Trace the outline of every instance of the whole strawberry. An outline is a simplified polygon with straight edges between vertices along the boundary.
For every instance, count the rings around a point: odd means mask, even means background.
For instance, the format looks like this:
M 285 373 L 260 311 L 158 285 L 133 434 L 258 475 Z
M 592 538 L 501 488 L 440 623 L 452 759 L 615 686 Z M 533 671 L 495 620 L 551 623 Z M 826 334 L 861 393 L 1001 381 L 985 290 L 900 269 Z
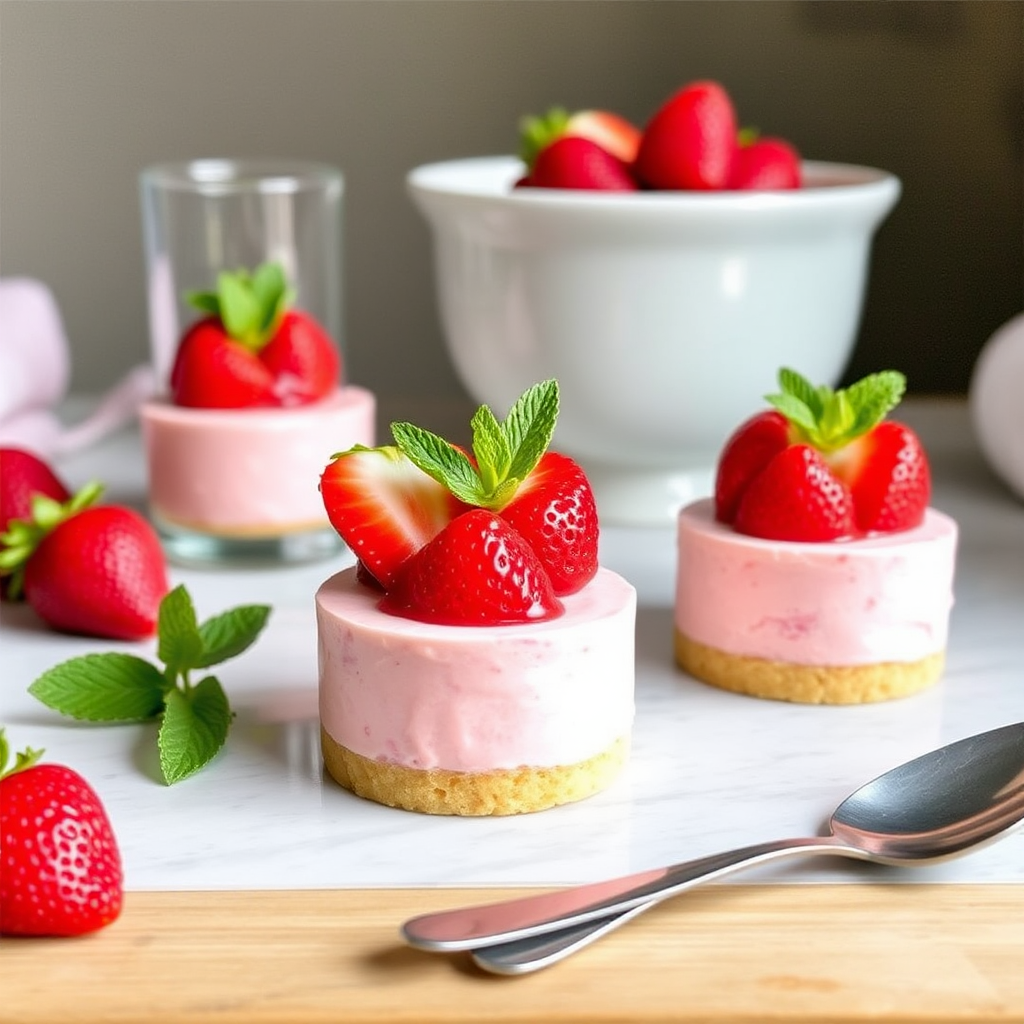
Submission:
M 715 517 L 743 533 L 775 540 L 826 541 L 876 532 L 897 532 L 911 529 L 922 523 L 931 493 L 930 464 L 918 437 L 906 424 L 884 418 L 899 402 L 905 390 L 905 376 L 893 370 L 874 374 L 839 392 L 826 386 L 814 387 L 798 373 L 785 368 L 779 374 L 781 394 L 767 396 L 774 409 L 757 414 L 741 425 L 727 442 L 720 458 L 715 482 Z
M 0 557 L 0 566 L 36 613 L 52 627 L 69 633 L 132 641 L 150 636 L 155 632 L 159 603 L 169 589 L 165 560 L 159 539 L 150 524 L 134 510 L 119 506 L 92 506 L 101 491 L 98 485 L 89 485 L 64 504 L 38 496 L 33 501 L 32 521 L 16 520 L 0 540 L 7 547 Z
M 39 763 L 42 751 L 27 750 L 9 767 L 9 749 L 4 733 L 0 728 L 0 845 L 3 869 L 0 873 L 0 934 L 11 936 L 74 936 L 94 931 L 114 921 L 121 911 L 123 878 L 121 860 L 113 829 L 97 794 L 82 776 L 66 766 Z
M 193 325 L 181 340 L 171 374 L 171 396 L 176 405 L 200 408 L 231 408 L 304 405 L 325 397 L 337 386 L 341 367 L 340 353 L 326 332 L 308 313 L 289 307 L 293 297 L 279 263 L 262 264 L 252 275 L 246 270 L 220 273 L 216 292 L 191 293 L 190 302 L 209 315 Z
M 728 183 L 737 144 L 737 119 L 731 99 L 724 88 L 715 81 L 695 81 L 678 90 L 657 110 L 643 130 L 634 169 L 642 184 L 651 189 L 672 190 L 712 190 L 725 188 Z
M 31 519 L 33 495 L 39 495 L 63 503 L 71 497 L 70 493 L 48 464 L 31 452 L 17 448 L 0 448 L 0 537 L 7 533 L 14 519 L 26 521 Z M 8 594 L 10 577 L 1 577 L 0 582 L 0 597 L 16 599 L 24 595 Z M 0 540 L 0 568 L 6 546 Z
M 540 151 L 525 183 L 532 187 L 605 191 L 636 191 L 638 185 L 627 165 L 590 139 L 572 136 L 562 136 Z
M 735 152 L 727 187 L 736 190 L 786 190 L 800 188 L 802 179 L 800 156 L 791 143 L 779 138 L 764 137 L 742 142 Z

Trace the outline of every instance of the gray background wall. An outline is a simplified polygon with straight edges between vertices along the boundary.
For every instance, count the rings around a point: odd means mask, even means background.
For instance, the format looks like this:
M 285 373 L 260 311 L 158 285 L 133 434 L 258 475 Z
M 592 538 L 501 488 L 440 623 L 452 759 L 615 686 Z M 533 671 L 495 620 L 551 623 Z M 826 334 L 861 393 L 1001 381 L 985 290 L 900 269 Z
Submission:
M 0 274 L 37 276 L 57 295 L 73 346 L 73 387 L 99 392 L 146 355 L 146 322 L 137 185 L 138 170 L 151 162 L 205 156 L 293 156 L 329 161 L 346 173 L 346 348 L 350 377 L 385 396 L 465 397 L 445 354 L 434 303 L 428 232 L 405 194 L 404 175 L 419 163 L 451 157 L 513 151 L 518 117 L 553 105 L 613 108 L 641 124 L 672 89 L 696 77 L 716 77 L 729 87 L 744 122 L 791 138 L 807 157 L 870 164 L 892 170 L 904 180 L 904 198 L 879 233 L 865 319 L 848 378 L 888 365 L 902 368 L 917 393 L 963 392 L 979 347 L 997 326 L 1024 307 L 1022 183 L 1024 5 L 1013 0 L 735 0 L 710 2 L 450 0 L 92 0 L 0 0 Z

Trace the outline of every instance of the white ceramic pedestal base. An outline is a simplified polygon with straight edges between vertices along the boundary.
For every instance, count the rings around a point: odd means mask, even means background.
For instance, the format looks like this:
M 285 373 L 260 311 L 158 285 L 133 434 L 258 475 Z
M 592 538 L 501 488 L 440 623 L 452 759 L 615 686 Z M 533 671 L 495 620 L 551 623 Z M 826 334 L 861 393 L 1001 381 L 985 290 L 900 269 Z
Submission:
M 634 469 L 598 464 L 580 460 L 589 478 L 596 500 L 601 525 L 659 527 L 674 525 L 679 510 L 682 506 L 713 493 L 715 466 L 714 457 L 709 454 L 706 464 L 698 464 L 685 469 L 660 469 L 648 468 Z

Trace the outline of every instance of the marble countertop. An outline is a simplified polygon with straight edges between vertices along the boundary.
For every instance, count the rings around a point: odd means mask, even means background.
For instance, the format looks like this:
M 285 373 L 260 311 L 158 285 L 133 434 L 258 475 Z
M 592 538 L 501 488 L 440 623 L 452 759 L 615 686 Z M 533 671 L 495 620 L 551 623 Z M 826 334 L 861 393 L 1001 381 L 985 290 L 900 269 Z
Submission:
M 326 576 L 349 563 L 351 555 L 300 567 L 259 570 L 171 569 L 172 583 L 186 583 L 202 618 L 236 604 L 260 601 L 274 606 L 269 626 L 254 648 L 218 669 L 237 715 L 225 750 L 201 773 L 170 788 L 157 781 L 155 729 L 148 725 L 84 726 L 56 716 L 28 695 L 25 688 L 50 665 L 86 652 L 121 649 L 152 656 L 155 644 L 119 645 L 47 632 L 24 606 L 0 611 L 0 718 L 14 747 L 46 747 L 48 758 L 70 764 L 93 782 L 109 812 L 120 843 L 129 890 L 238 890 L 388 887 L 545 885 L 589 881 L 707 854 L 736 845 L 819 832 L 836 804 L 858 785 L 902 761 L 964 735 L 1024 719 L 1024 507 L 989 473 L 974 444 L 966 407 L 957 401 L 907 403 L 903 416 L 920 429 L 933 456 L 936 506 L 956 517 L 962 528 L 946 675 L 937 686 L 911 699 L 856 707 L 811 707 L 763 701 L 714 690 L 691 679 L 673 666 L 671 614 L 675 553 L 671 529 L 607 528 L 602 533 L 602 562 L 633 580 L 641 599 L 637 627 L 637 712 L 632 759 L 611 789 L 579 804 L 515 818 L 473 819 L 433 818 L 385 808 L 356 798 L 324 776 L 319 754 L 313 591 Z M 935 881 L 1024 883 L 1024 831 L 959 861 L 910 871 L 823 860 L 764 866 L 737 881 Z M 72 486 L 96 477 L 108 483 L 108 498 L 144 507 L 144 472 L 138 434 L 130 428 L 59 465 Z

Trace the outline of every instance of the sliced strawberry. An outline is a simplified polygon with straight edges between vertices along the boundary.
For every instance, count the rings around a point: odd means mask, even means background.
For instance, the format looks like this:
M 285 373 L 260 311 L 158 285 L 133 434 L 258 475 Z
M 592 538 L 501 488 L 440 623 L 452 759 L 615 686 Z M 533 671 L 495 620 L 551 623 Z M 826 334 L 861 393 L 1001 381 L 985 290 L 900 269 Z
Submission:
M 826 457 L 833 473 L 849 487 L 855 504 L 857 526 L 862 531 L 894 532 L 913 528 L 922 522 L 931 495 L 931 479 L 929 463 L 919 438 L 909 427 L 897 421 L 887 420 L 834 454 Z
M 634 169 L 641 182 L 649 188 L 676 190 L 711 190 L 724 188 L 728 181 L 737 144 L 737 121 L 732 101 L 724 88 L 714 81 L 698 81 L 686 85 L 675 93 L 658 109 L 644 128 Z
M 410 559 L 396 586 L 383 599 L 380 606 L 386 612 L 428 622 L 447 625 L 485 626 L 540 621 L 556 617 L 564 611 L 542 566 L 527 541 L 503 518 L 484 509 L 472 509 L 453 519 L 439 534 Z
M 114 639 L 132 640 L 148 637 L 155 633 L 159 603 L 169 590 L 165 561 L 159 539 L 150 524 L 134 510 L 118 506 L 96 506 L 72 513 L 46 534 L 24 566 L 24 590 L 27 601 L 40 617 L 55 628 L 67 632 Z
M 741 496 L 753 478 L 765 467 L 772 458 L 790 444 L 790 427 L 785 417 L 777 410 L 767 410 L 749 419 L 736 430 L 727 441 L 719 458 L 715 484 L 715 513 L 718 520 L 725 523 L 733 523 Z
M 776 540 L 813 542 L 828 541 L 851 536 L 855 531 L 853 500 L 848 488 L 833 476 L 821 455 L 809 445 L 797 444 L 788 447 L 773 457 L 760 473 L 753 478 L 740 499 L 735 516 L 736 530 L 747 535 Z
M 448 489 L 415 466 L 397 447 L 369 448 L 358 446 L 334 457 L 321 476 L 320 491 L 329 520 L 350 549 L 385 589 L 391 587 L 401 566 L 440 531 L 463 507 Z
M 564 135 L 557 139 L 539 153 L 530 176 L 530 186 L 536 188 L 549 188 L 610 191 L 635 191 L 639 186 L 626 164 L 589 139 Z
M 621 115 L 606 110 L 584 110 L 570 114 L 564 108 L 553 107 L 543 116 L 530 116 L 523 118 L 520 124 L 520 155 L 529 173 L 533 168 L 539 153 L 557 139 L 565 136 L 589 139 L 624 164 L 631 165 L 636 158 L 641 136 L 640 130 Z
M 173 401 L 180 406 L 199 408 L 234 408 L 272 406 L 279 404 L 275 391 L 274 375 L 255 354 L 239 342 L 227 337 L 218 320 L 208 317 L 192 326 L 181 341 L 171 373 L 171 390 Z
M 736 190 L 784 190 L 800 188 L 802 179 L 800 155 L 789 142 L 778 138 L 764 137 L 759 138 L 747 145 L 740 145 L 735 154 L 727 187 Z
M 326 396 L 338 385 L 341 363 L 338 351 L 325 331 L 309 314 L 296 310 L 285 313 L 275 334 L 259 354 L 260 360 L 274 377 L 274 392 L 282 405 L 290 406 L 308 403 Z
M 593 578 L 598 568 L 598 519 L 594 496 L 584 471 L 574 460 L 562 454 L 549 451 L 543 455 L 537 465 L 517 488 L 514 498 L 500 510 L 500 515 L 516 529 L 532 547 L 551 580 L 555 593 L 560 596 L 577 592 Z

